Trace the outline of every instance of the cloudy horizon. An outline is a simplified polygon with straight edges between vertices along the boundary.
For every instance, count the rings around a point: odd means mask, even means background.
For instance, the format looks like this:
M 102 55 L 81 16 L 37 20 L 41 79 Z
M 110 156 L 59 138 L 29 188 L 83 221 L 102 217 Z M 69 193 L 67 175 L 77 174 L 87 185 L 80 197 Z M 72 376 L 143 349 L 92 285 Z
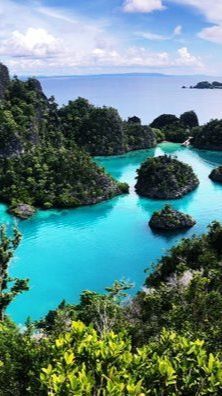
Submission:
M 96 0 L 92 1 L 86 0 L 79 1 L 73 0 L 1 0 L 0 9 L 1 22 L 0 41 L 0 60 L 8 66 L 12 74 L 27 75 L 57 75 L 135 73 L 187 74 L 222 75 L 222 56 L 220 52 L 222 41 L 222 0 L 212 3 L 208 0 Z

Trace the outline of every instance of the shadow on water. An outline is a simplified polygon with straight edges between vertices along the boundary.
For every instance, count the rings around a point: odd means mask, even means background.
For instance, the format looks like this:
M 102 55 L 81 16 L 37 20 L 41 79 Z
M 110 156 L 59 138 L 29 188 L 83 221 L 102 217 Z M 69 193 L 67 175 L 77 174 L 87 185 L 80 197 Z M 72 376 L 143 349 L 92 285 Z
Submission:
M 176 239 L 174 238 L 180 236 L 181 239 L 186 237 L 187 235 L 188 237 L 188 231 L 190 231 L 190 227 L 189 229 L 182 229 L 175 231 L 165 230 L 167 231 L 161 230 L 157 230 L 151 229 L 151 233 L 155 236 L 159 236 L 165 238 L 166 241 L 169 242 Z
M 73 209 L 53 210 L 40 210 L 31 218 L 25 221 L 21 220 L 17 220 L 18 225 L 21 232 L 28 235 L 29 239 L 36 238 L 44 227 L 47 226 L 47 229 L 56 229 L 60 228 L 72 230 L 73 229 L 80 229 L 93 228 L 94 224 L 100 223 L 110 216 L 111 211 L 115 209 L 116 204 L 121 200 L 123 196 L 118 196 L 110 200 L 99 203 L 95 205 L 91 205 Z
M 209 164 L 213 165 L 214 166 L 222 165 L 222 152 L 220 151 L 213 151 L 197 149 L 192 148 L 192 151 L 196 153 L 199 157 Z

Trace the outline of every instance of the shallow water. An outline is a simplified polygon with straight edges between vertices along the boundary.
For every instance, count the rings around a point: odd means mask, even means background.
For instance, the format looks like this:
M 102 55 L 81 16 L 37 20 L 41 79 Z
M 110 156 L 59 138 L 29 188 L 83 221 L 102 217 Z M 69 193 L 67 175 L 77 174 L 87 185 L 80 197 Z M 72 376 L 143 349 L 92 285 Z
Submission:
M 207 177 L 215 165 L 222 164 L 222 153 L 189 149 L 173 143 L 163 143 L 155 149 L 133 152 L 118 157 L 96 158 L 97 162 L 101 164 L 115 177 L 130 184 L 130 194 L 121 196 L 100 204 L 71 210 L 63 210 L 39 211 L 32 219 L 25 221 L 19 221 L 19 227 L 23 234 L 23 240 L 17 251 L 11 267 L 12 275 L 30 278 L 30 290 L 17 298 L 10 308 L 9 312 L 15 321 L 22 323 L 28 315 L 35 319 L 39 318 L 49 310 L 55 308 L 63 298 L 70 302 L 77 302 L 81 291 L 87 289 L 101 291 L 116 279 L 126 278 L 135 283 L 134 291 L 140 289 L 145 279 L 144 269 L 149 267 L 177 241 L 184 236 L 189 236 L 195 233 L 203 233 L 210 222 L 215 219 L 222 220 L 222 186 L 214 183 Z M 142 198 L 138 197 L 134 191 L 136 171 L 142 161 L 149 156 L 160 155 L 164 153 L 175 155 L 181 160 L 192 165 L 201 182 L 199 187 L 193 192 L 180 199 L 171 202 L 175 208 L 190 214 L 197 220 L 197 225 L 190 230 L 182 233 L 164 236 L 151 231 L 147 224 L 150 217 L 154 210 L 161 208 L 167 202 Z M 7 222 L 11 225 L 12 219 L 5 211 L 5 206 L 1 204 L 0 209 L 1 222 Z

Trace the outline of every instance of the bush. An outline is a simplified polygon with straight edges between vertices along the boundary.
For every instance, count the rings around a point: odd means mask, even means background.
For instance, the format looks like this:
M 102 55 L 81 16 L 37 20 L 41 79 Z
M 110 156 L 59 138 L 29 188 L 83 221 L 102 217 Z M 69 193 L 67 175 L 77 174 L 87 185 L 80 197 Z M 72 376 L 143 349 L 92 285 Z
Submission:
M 161 395 L 198 395 L 218 394 L 222 388 L 222 363 L 218 357 L 207 353 L 204 347 L 204 342 L 199 340 L 191 341 L 172 332 L 163 331 L 157 341 L 133 352 L 130 340 L 122 333 L 116 334 L 112 332 L 104 333 L 101 337 L 94 329 L 85 326 L 82 322 L 73 322 L 71 331 L 56 339 L 50 364 L 41 370 L 41 381 L 47 394 L 61 395 L 76 394 L 74 395 L 92 394 L 99 395 L 99 393 L 110 395 L 137 395 L 148 394 L 155 396 L 161 391 Z

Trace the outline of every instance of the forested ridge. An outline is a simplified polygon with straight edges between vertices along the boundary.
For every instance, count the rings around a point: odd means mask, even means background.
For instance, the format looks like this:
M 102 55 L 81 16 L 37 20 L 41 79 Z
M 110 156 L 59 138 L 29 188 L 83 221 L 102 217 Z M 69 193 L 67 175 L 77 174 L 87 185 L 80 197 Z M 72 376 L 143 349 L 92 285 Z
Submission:
M 116 181 L 94 162 L 93 158 L 86 152 L 84 147 L 80 147 L 80 143 L 76 137 L 70 134 L 63 115 L 65 109 L 59 109 L 53 97 L 48 99 L 43 92 L 39 81 L 33 78 L 22 81 L 15 77 L 10 80 L 7 76 L 3 79 L 1 74 L 2 82 L 0 108 L 0 179 L 1 187 L 0 200 L 11 205 L 11 209 L 17 214 L 16 207 L 28 204 L 42 208 L 61 207 L 74 207 L 89 204 L 93 204 L 128 191 L 127 185 Z M 79 99 L 74 103 L 80 112 L 84 112 L 84 100 Z M 0 73 L 6 73 L 7 69 L 3 65 Z M 75 120 L 76 129 L 78 125 L 78 116 Z M 87 131 L 81 133 L 87 138 Z M 109 111 L 104 108 L 103 112 Z

